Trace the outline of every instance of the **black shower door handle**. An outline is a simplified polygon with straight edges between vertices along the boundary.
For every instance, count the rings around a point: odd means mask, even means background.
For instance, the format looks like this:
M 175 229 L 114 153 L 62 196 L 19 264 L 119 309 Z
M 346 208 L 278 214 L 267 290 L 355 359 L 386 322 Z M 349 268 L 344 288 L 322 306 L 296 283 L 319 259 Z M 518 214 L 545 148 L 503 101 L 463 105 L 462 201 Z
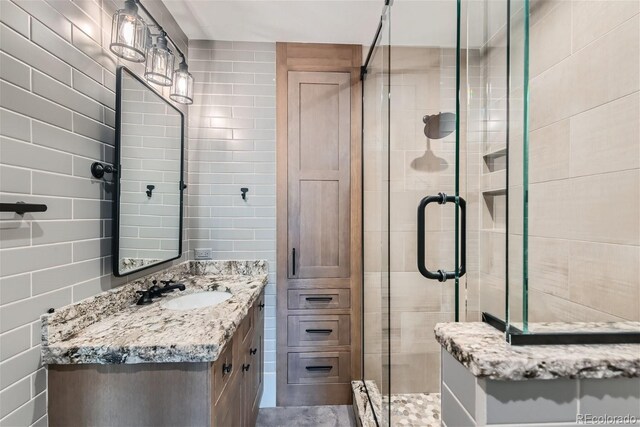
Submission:
M 428 279 L 433 279 L 442 282 L 456 277 L 456 271 L 452 271 L 438 270 L 434 272 L 427 269 L 425 262 L 425 255 L 426 251 L 425 246 L 425 214 L 427 206 L 431 203 L 436 203 L 443 205 L 449 202 L 456 202 L 456 196 L 449 196 L 444 193 L 440 193 L 437 195 L 424 197 L 419 204 L 417 212 L 417 261 L 418 269 L 423 276 Z M 460 207 L 460 223 L 461 231 L 460 260 L 461 264 L 458 270 L 458 277 L 464 276 L 466 269 L 466 201 L 459 196 L 457 205 Z

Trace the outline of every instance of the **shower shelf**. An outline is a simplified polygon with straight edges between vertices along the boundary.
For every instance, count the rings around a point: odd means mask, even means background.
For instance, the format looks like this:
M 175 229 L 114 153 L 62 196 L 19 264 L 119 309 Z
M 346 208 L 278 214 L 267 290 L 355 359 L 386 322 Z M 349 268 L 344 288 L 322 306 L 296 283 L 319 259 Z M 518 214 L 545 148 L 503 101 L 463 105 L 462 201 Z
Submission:
M 490 151 L 486 152 L 483 156 L 486 162 L 488 160 L 506 155 L 506 145 L 500 145 L 498 146 L 491 147 Z
M 481 232 L 492 233 L 503 234 L 505 233 L 505 229 L 501 228 L 484 228 L 480 229 Z
M 506 170 L 502 169 L 497 171 L 484 174 L 481 177 L 481 183 L 480 187 L 483 194 L 500 194 L 505 192 L 506 188 Z

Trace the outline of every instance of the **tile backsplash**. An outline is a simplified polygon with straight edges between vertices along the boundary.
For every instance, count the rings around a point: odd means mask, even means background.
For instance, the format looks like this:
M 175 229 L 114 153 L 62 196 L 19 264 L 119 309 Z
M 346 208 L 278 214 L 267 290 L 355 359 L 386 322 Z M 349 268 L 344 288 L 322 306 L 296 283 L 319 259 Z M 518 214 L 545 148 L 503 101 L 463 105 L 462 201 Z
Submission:
M 275 43 L 257 43 L 221 41 L 191 40 L 189 44 L 189 67 L 196 81 L 194 88 L 194 104 L 190 107 L 188 156 L 189 170 L 189 216 L 187 220 L 188 243 L 191 257 L 194 249 L 212 249 L 213 259 L 266 259 L 272 267 L 265 293 L 265 388 L 262 405 L 275 406 L 276 335 L 275 308 L 276 221 L 275 202 Z M 248 188 L 245 201 L 241 196 L 241 188 Z
M 115 89 L 115 71 L 120 62 L 109 51 L 111 16 L 122 4 L 109 0 L 72 1 L 68 0 L 0 0 L 0 201 L 10 203 L 19 201 L 47 204 L 48 212 L 23 215 L 2 212 L 0 219 L 0 394 L 0 425 L 46 425 L 46 373 L 40 362 L 40 316 L 50 308 L 60 307 L 115 287 L 143 275 L 115 278 L 111 273 L 111 196 L 103 183 L 91 177 L 89 167 L 94 160 L 109 163 L 114 161 Z M 148 7 L 183 51 L 187 51 L 188 40 L 160 1 L 148 3 Z M 136 73 L 141 74 L 143 69 L 139 64 L 123 62 Z

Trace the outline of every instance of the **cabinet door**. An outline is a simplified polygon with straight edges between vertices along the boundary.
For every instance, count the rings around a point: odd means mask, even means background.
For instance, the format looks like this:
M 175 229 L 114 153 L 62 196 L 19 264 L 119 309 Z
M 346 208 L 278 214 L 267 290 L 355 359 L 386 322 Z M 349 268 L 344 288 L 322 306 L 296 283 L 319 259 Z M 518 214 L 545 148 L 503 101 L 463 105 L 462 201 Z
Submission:
M 350 205 L 351 85 L 349 73 L 320 72 L 291 72 L 288 76 L 288 224 L 289 278 L 344 278 L 350 276 Z

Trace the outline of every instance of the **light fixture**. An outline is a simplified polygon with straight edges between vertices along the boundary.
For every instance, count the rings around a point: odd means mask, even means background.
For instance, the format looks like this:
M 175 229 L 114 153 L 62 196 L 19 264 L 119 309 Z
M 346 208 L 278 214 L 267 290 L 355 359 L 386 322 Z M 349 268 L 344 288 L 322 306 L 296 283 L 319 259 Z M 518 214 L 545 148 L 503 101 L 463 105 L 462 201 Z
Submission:
M 194 79 L 188 71 L 185 55 L 145 7 L 140 0 L 125 0 L 124 8 L 117 11 L 113 17 L 110 50 L 119 57 L 136 62 L 146 62 L 144 76 L 151 82 L 164 86 L 171 86 L 170 97 L 173 101 L 184 104 L 192 104 Z M 150 21 L 150 25 L 158 29 L 159 33 L 153 35 L 157 38 L 155 44 L 152 43 L 152 35 L 146 23 L 138 14 L 138 8 L 143 12 L 143 16 Z M 167 45 L 169 41 L 182 60 L 178 68 L 174 71 L 175 57 Z
M 170 98 L 175 101 L 184 104 L 193 104 L 193 87 L 194 81 L 192 76 L 188 71 L 188 67 L 183 56 L 183 59 L 178 68 L 173 75 L 173 82 L 170 93 Z
M 135 0 L 125 0 L 124 8 L 117 10 L 113 16 L 112 23 L 110 50 L 119 57 L 134 62 L 144 62 L 148 31 L 147 27 L 144 21 L 138 14 L 138 7 Z
M 156 43 L 149 48 L 147 54 L 147 59 L 145 71 L 145 79 L 162 86 L 171 86 L 173 81 L 173 76 L 175 57 L 168 47 L 167 43 L 166 34 L 163 30 L 156 38 Z

